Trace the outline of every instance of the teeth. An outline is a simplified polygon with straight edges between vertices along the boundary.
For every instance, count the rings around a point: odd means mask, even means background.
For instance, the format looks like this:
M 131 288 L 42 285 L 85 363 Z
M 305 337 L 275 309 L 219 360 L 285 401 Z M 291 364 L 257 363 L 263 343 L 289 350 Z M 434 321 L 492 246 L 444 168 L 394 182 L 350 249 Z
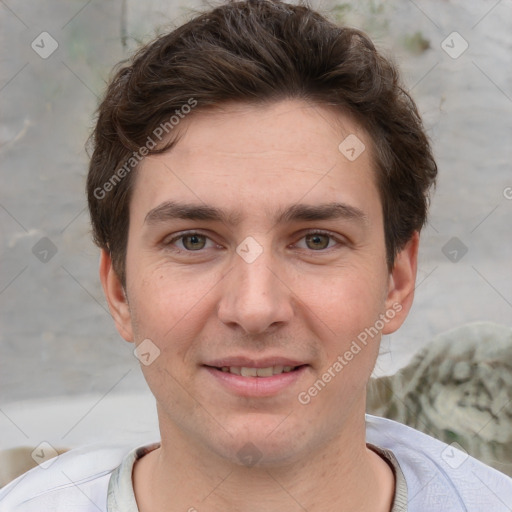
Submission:
M 258 368 L 257 371 L 257 376 L 260 377 L 268 377 L 273 375 L 273 369 L 272 367 L 268 367 L 266 368 Z
M 248 377 L 256 377 L 257 375 L 258 370 L 255 368 L 241 367 L 241 376 Z
M 296 367 L 277 365 L 279 366 L 274 366 L 262 368 L 246 367 L 227 367 L 227 366 L 220 368 L 222 372 L 228 372 L 233 374 L 240 375 L 246 377 L 269 377 L 275 375 L 292 371 Z

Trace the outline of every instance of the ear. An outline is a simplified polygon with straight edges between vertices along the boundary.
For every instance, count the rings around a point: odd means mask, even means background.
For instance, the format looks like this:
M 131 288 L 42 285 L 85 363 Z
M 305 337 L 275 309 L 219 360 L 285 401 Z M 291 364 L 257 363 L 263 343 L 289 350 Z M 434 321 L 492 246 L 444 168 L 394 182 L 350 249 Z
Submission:
M 133 334 L 131 320 L 131 316 L 127 299 L 124 289 L 112 265 L 112 260 L 110 255 L 107 251 L 102 249 L 101 252 L 99 273 L 103 289 L 109 308 L 111 314 L 114 320 L 117 330 L 124 339 L 129 342 L 133 342 Z
M 400 252 L 396 256 L 393 268 L 389 276 L 388 294 L 386 300 L 386 311 L 396 311 L 395 316 L 387 322 L 382 332 L 384 334 L 390 334 L 396 331 L 404 322 L 409 312 L 412 305 L 416 280 L 419 239 L 419 234 L 416 230 L 411 238 Z

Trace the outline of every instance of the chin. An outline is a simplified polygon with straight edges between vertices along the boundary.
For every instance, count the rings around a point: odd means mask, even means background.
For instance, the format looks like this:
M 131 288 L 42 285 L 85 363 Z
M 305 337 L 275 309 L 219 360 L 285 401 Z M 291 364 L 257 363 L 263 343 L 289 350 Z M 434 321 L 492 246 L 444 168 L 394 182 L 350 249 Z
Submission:
M 220 456 L 237 465 L 249 467 L 271 467 L 280 466 L 297 462 L 305 452 L 304 436 L 300 428 L 284 415 L 255 414 L 245 415 L 244 419 L 229 428 L 230 436 L 225 436 L 214 447 L 209 443 L 212 449 Z

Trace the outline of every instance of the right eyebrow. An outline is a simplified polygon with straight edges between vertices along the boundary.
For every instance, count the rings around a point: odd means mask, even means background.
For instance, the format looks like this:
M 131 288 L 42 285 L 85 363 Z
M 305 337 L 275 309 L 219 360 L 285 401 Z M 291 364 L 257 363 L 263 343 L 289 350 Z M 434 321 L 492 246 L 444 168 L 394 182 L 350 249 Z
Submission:
M 172 201 L 166 201 L 153 209 L 146 215 L 144 223 L 150 225 L 165 222 L 176 219 L 198 220 L 217 221 L 232 225 L 237 225 L 240 221 L 240 214 L 227 214 L 223 211 L 215 207 L 201 204 L 184 203 L 180 203 Z

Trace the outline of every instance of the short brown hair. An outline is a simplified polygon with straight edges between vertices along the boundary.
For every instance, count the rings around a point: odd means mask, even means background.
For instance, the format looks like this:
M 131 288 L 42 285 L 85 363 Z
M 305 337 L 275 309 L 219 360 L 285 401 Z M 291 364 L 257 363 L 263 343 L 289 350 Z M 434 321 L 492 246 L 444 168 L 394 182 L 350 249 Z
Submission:
M 415 103 L 401 85 L 396 67 L 379 53 L 367 35 L 356 29 L 339 26 L 308 7 L 291 5 L 275 0 L 248 0 L 224 4 L 200 15 L 173 31 L 163 35 L 139 50 L 128 63 L 124 62 L 112 78 L 98 110 L 97 124 L 91 138 L 93 148 L 87 181 L 88 202 L 92 223 L 94 242 L 111 253 L 114 269 L 124 286 L 126 282 L 125 264 L 129 219 L 129 205 L 136 166 L 142 148 L 144 154 L 161 152 L 172 147 L 173 139 L 169 136 L 160 144 L 150 148 L 148 142 L 157 127 L 167 122 L 193 100 L 198 108 L 211 108 L 226 102 L 266 103 L 283 99 L 299 99 L 340 109 L 352 115 L 370 135 L 383 212 L 388 268 L 392 268 L 395 256 L 416 231 L 420 230 L 426 222 L 430 188 L 435 182 L 437 167 Z

